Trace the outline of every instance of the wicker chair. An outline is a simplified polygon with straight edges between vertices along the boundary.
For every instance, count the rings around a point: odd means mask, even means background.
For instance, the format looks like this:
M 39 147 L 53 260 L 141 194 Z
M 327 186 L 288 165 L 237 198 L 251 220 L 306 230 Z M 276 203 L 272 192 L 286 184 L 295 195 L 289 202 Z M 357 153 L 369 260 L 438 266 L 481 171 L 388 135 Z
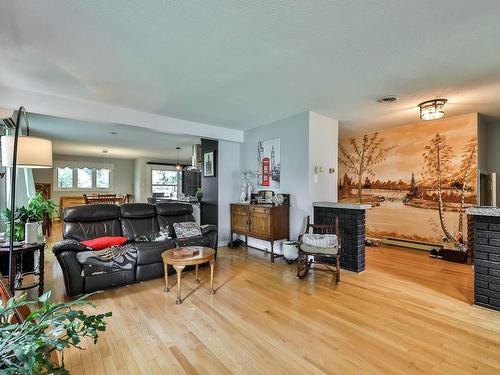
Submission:
M 320 268 L 315 266 L 314 268 L 318 270 L 333 271 L 334 275 L 334 280 L 336 284 L 340 284 L 340 266 L 341 242 L 339 232 L 338 217 L 336 220 L 335 224 L 310 224 L 310 217 L 308 216 L 305 234 L 314 233 L 312 234 L 325 235 L 332 234 L 336 235 L 336 243 L 334 246 L 322 247 L 303 243 L 303 235 L 299 236 L 297 267 L 297 278 L 301 279 L 304 278 L 312 267 L 313 259 L 315 264 L 319 264 L 326 265 L 326 267 Z

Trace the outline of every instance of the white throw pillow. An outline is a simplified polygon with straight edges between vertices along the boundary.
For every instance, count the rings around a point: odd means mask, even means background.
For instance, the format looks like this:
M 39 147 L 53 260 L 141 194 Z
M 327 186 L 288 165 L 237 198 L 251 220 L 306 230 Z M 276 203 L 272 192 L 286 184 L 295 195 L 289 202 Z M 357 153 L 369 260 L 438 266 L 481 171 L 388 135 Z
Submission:
M 202 233 L 199 225 L 194 222 L 182 222 L 180 223 L 173 223 L 173 227 L 177 238 L 181 239 L 183 238 L 198 237 L 202 236 Z
M 302 243 L 310 245 L 320 247 L 332 247 L 337 245 L 337 236 L 333 234 L 304 234 L 302 237 Z

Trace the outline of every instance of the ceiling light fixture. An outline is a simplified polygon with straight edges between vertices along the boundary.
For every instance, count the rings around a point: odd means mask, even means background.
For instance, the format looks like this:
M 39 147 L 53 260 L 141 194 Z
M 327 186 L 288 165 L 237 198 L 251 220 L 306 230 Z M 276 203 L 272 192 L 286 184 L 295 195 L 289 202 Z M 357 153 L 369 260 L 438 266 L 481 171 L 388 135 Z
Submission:
M 423 102 L 418 105 L 420 109 L 420 118 L 423 120 L 433 120 L 441 118 L 445 116 L 444 110 L 444 106 L 447 102 L 447 99 L 434 99 L 427 101 Z
M 176 170 L 180 171 L 182 169 L 182 165 L 180 163 L 179 153 L 180 151 L 180 147 L 176 147 L 177 155 L 177 162 L 175 166 Z

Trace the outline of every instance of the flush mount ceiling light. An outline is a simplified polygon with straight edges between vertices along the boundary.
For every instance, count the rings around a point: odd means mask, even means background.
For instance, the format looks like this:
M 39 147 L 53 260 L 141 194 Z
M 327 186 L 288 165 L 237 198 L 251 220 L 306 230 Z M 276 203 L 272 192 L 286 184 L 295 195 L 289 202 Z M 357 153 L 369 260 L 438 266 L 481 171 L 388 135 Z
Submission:
M 182 169 L 182 165 L 180 163 L 179 157 L 180 147 L 176 147 L 177 155 L 177 162 L 175 166 L 176 170 L 180 171 Z
M 377 100 L 378 103 L 386 104 L 387 103 L 391 103 L 399 100 L 399 98 L 397 96 L 393 95 L 386 95 L 388 96 L 384 96 L 378 99 Z
M 444 106 L 448 99 L 434 99 L 427 101 L 423 102 L 418 105 L 420 109 L 420 118 L 423 120 L 433 120 L 441 118 L 445 116 L 444 110 Z

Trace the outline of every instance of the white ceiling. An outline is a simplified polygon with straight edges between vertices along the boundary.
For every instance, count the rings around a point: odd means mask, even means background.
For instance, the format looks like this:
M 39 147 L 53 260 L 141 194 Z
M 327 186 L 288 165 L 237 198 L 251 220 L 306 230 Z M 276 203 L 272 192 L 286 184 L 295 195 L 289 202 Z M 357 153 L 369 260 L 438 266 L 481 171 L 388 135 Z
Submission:
M 56 1 L 46 0 L 37 2 L 1 1 L 0 6 L 0 85 L 40 93 L 95 102 L 235 129 L 251 128 L 306 110 L 311 110 L 340 120 L 344 130 L 377 128 L 416 121 L 418 102 L 437 97 L 448 98 L 447 114 L 456 114 L 477 111 L 496 117 L 500 116 L 500 54 L 497 49 L 500 38 L 500 0 L 340 1 L 327 0 L 303 1 L 256 0 L 247 2 L 226 0 L 146 1 L 125 2 L 117 0 Z M 374 101 L 387 93 L 400 96 L 400 102 L 384 106 Z
M 179 154 L 182 163 L 191 164 L 192 145 L 200 142 L 199 137 L 172 135 L 136 127 L 118 124 L 98 123 L 74 120 L 30 113 L 29 118 L 31 134 L 53 140 L 53 150 L 54 154 L 89 156 L 98 156 L 108 158 L 120 158 L 133 159 L 141 157 L 156 161 L 168 161 L 175 162 L 177 158 L 176 147 L 181 147 Z M 116 136 L 110 132 L 117 132 Z M 105 149 L 108 153 L 102 153 Z

